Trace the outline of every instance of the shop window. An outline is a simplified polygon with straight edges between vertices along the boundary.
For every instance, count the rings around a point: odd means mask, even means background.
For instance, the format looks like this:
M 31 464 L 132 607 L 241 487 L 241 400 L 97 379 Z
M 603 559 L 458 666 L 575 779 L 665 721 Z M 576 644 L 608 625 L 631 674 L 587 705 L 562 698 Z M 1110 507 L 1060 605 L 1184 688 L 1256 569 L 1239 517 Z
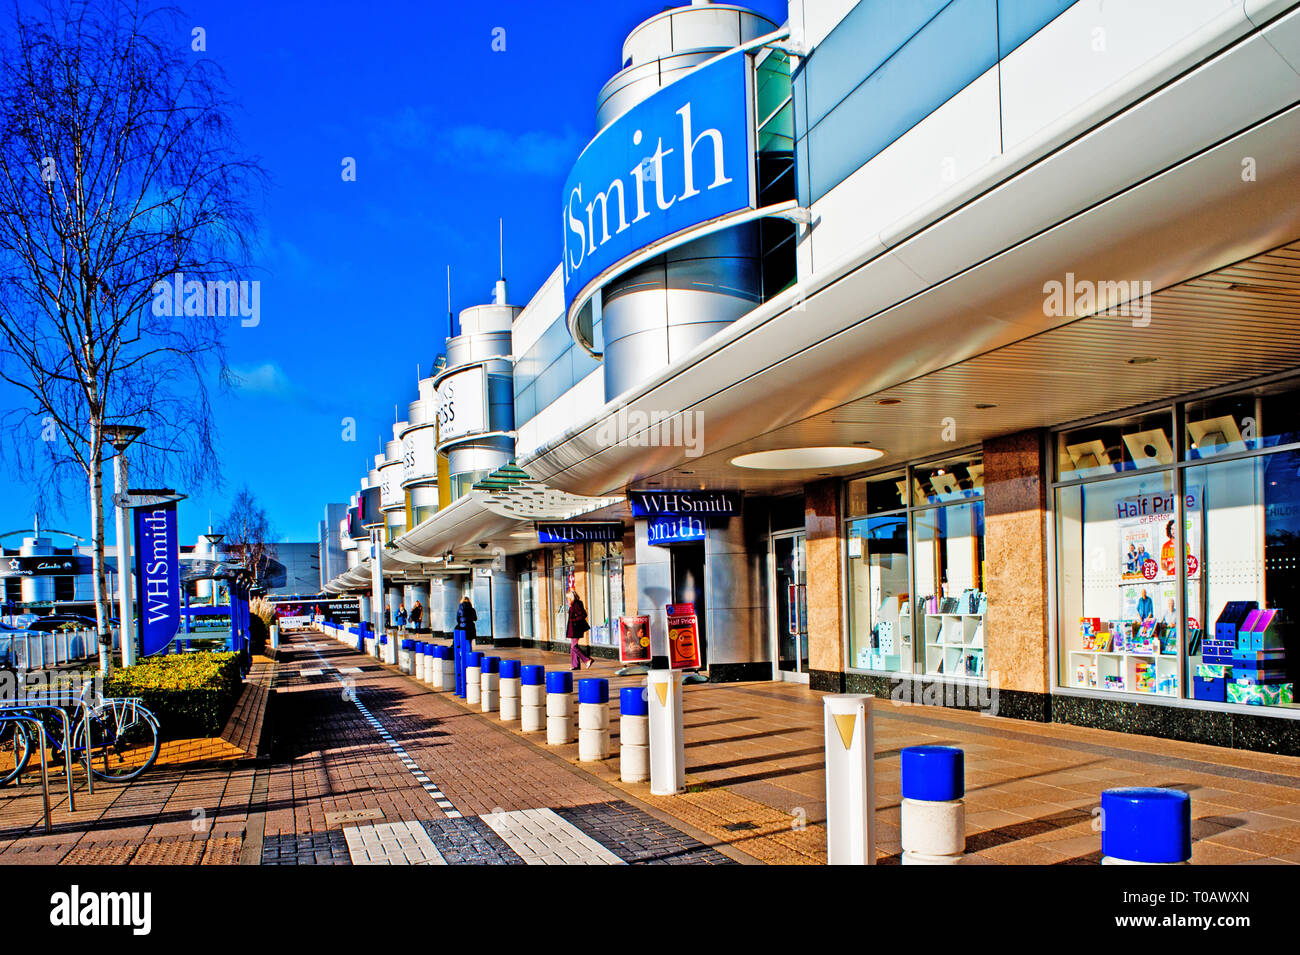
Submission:
M 537 612 L 536 587 L 536 573 L 530 569 L 520 572 L 519 582 L 520 598 L 520 638 L 526 640 L 533 640 L 538 639 L 534 616 Z
M 1172 413 L 1165 410 L 1059 433 L 1057 437 L 1057 472 L 1061 482 L 1170 465 L 1174 461 Z
M 1300 442 L 1300 430 L 1294 410 L 1300 395 L 1293 387 L 1275 387 L 1250 393 L 1218 397 L 1187 403 L 1185 417 L 1185 457 L 1189 460 L 1201 460 L 1230 453 L 1274 447 Z
M 987 609 L 984 591 L 984 502 L 976 501 L 914 512 L 914 584 L 918 596 L 914 603 L 919 656 L 926 674 L 983 678 L 985 674 L 984 657 L 984 615 Z
M 593 543 L 588 545 L 588 616 L 592 628 L 590 639 L 592 643 L 600 645 L 614 645 L 618 618 L 624 613 L 623 582 L 623 546 L 621 542 L 606 543 Z
M 914 656 L 912 643 L 907 535 L 907 517 L 905 513 L 874 516 L 850 522 L 848 537 L 849 578 L 850 582 L 851 664 L 857 668 L 911 673 Z
M 1187 679 L 1195 698 L 1208 701 L 1294 707 L 1294 685 L 1300 674 L 1300 648 L 1293 639 L 1300 588 L 1300 453 L 1292 451 L 1189 468 L 1186 477 L 1187 495 L 1202 504 L 1191 513 L 1192 541 L 1204 540 L 1204 560 L 1198 564 L 1189 559 L 1186 578 L 1187 632 Z
M 853 481 L 847 487 L 847 504 L 853 517 L 846 528 L 850 593 L 850 665 L 854 668 L 981 679 L 985 677 L 984 653 L 985 575 L 983 479 L 982 460 L 968 457 L 947 460 Z
M 1059 681 L 1065 687 L 1179 696 L 1176 600 L 1179 572 L 1175 555 L 1176 524 L 1173 473 L 1167 470 L 1146 475 L 1061 488 L 1056 492 L 1058 559 Z M 1187 540 L 1195 548 L 1193 534 Z

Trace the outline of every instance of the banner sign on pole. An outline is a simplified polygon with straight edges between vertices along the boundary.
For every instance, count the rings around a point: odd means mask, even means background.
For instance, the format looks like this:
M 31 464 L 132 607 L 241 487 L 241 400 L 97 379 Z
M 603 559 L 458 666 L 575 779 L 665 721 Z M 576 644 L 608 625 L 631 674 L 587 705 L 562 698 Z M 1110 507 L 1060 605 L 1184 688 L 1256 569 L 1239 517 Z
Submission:
M 647 663 L 651 661 L 650 616 L 626 616 L 619 619 L 620 631 L 620 663 Z
M 133 509 L 136 588 L 136 605 L 139 616 L 140 654 L 146 656 L 166 650 L 181 627 L 179 550 L 176 503 L 172 502 L 149 508 Z
M 667 609 L 667 637 L 669 664 L 671 669 L 694 669 L 701 667 L 701 657 L 698 636 L 698 622 L 693 604 L 668 604 Z

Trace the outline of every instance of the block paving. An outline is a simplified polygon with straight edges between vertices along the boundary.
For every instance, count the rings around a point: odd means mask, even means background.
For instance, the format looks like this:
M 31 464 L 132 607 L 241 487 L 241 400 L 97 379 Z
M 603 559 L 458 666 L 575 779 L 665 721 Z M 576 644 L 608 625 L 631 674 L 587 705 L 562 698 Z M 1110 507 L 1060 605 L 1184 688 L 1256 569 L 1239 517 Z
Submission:
M 75 770 L 77 812 L 68 813 L 61 769 L 51 771 L 52 833 L 43 832 L 38 773 L 0 791 L 0 864 L 348 864 L 401 854 L 403 862 L 506 864 L 596 861 L 607 864 L 816 864 L 825 862 L 825 810 L 821 694 L 793 683 L 698 684 L 685 688 L 687 791 L 674 797 L 652 796 L 647 785 L 619 782 L 617 705 L 611 715 L 612 759 L 579 764 L 576 745 L 547 747 L 543 734 L 529 734 L 316 633 L 290 633 L 276 661 L 259 660 L 238 719 L 219 740 L 169 743 L 159 764 L 131 785 L 98 784 L 90 795 Z M 1300 863 L 1300 759 L 879 700 L 874 702 L 878 862 L 898 862 L 898 750 L 919 743 L 957 744 L 966 752 L 967 864 L 1096 864 L 1101 849 L 1095 812 L 1102 789 L 1138 784 L 1182 788 L 1193 797 L 1193 863 Z M 496 654 L 564 670 L 567 655 L 502 648 Z M 610 678 L 611 696 L 639 679 L 616 677 L 613 664 L 599 659 L 594 669 L 579 675 Z

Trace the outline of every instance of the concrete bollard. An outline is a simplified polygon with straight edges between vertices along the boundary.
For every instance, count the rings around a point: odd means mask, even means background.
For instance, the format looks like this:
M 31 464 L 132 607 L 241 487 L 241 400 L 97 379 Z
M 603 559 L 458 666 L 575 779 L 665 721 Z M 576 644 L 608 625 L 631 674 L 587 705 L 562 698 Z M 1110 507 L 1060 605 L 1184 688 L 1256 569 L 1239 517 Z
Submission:
M 500 661 L 499 678 L 500 706 L 500 717 L 502 721 L 512 721 L 519 720 L 520 716 L 521 666 L 518 660 L 504 659 Z
M 1101 795 L 1102 865 L 1177 865 L 1190 863 L 1192 852 L 1190 796 L 1179 790 L 1156 788 L 1122 788 L 1103 791 Z
M 620 690 L 619 740 L 620 750 L 620 777 L 623 782 L 644 782 L 650 776 L 649 759 L 648 701 L 646 687 L 625 687 Z
M 495 712 L 499 705 L 499 666 L 501 661 L 499 657 L 491 656 L 483 656 L 480 666 L 480 696 L 482 712 Z
M 964 782 L 964 752 L 956 747 L 927 745 L 904 748 L 900 753 L 901 791 L 901 840 L 903 865 L 953 865 L 961 863 L 965 847 Z
M 414 672 L 413 660 L 412 641 L 408 639 L 402 639 L 391 635 L 390 640 L 392 644 L 398 644 L 400 639 L 397 661 L 398 670 L 404 674 L 410 674 Z
M 828 865 L 875 865 L 874 825 L 874 733 L 870 696 L 857 694 L 836 694 L 824 696 L 824 742 L 826 766 Z
M 365 654 L 373 657 L 375 654 L 375 647 L 376 643 L 375 638 L 363 631 L 363 636 L 364 650 Z
M 609 684 L 606 678 L 591 678 L 578 681 L 578 744 L 580 761 L 600 761 L 608 758 L 610 754 L 609 709 Z
M 446 648 L 436 644 L 431 646 L 430 652 L 431 658 L 429 669 L 429 681 L 433 689 L 437 691 L 447 690 L 448 686 L 446 679 Z
M 651 793 L 655 795 L 674 795 L 685 789 L 685 771 L 682 693 L 682 672 L 675 670 L 651 670 L 647 673 L 650 775 Z
M 572 694 L 573 684 L 572 673 L 568 671 L 552 671 L 546 673 L 546 728 L 548 745 L 562 745 L 574 742 L 574 715 L 572 703 Z
M 442 676 L 442 684 L 441 689 L 448 691 L 454 691 L 456 684 L 456 668 L 454 648 L 449 646 L 440 646 L 442 654 L 440 671 Z
M 280 628 L 278 623 L 272 623 L 270 627 L 270 645 L 272 650 L 278 650 L 280 647 Z
M 431 658 L 431 645 L 423 641 L 416 641 L 414 645 L 416 650 L 416 679 L 422 683 L 430 683 L 429 672 L 429 665 Z
M 479 705 L 481 701 L 481 664 L 484 654 L 476 651 L 465 655 L 465 701 L 471 705 Z
M 537 732 L 546 729 L 546 675 L 543 665 L 526 665 L 521 667 L 521 727 L 524 732 Z

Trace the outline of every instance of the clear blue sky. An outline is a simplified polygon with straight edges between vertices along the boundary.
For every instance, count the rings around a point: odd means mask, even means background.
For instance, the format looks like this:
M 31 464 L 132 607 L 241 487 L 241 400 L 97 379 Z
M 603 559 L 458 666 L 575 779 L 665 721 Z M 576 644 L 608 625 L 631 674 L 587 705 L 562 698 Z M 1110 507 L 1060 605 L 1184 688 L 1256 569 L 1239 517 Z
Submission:
M 595 94 L 620 65 L 621 42 L 633 25 L 671 4 L 658 0 L 494 0 L 490 2 L 294 3 L 207 0 L 179 3 L 185 20 L 206 30 L 207 53 L 222 65 L 241 110 L 234 116 L 246 150 L 257 157 L 272 179 L 262 213 L 261 323 L 255 328 L 230 328 L 229 363 L 246 381 L 234 394 L 214 396 L 225 486 L 195 491 L 181 509 L 181 541 L 189 544 L 245 481 L 268 510 L 283 540 L 314 540 L 325 502 L 347 499 L 391 432 L 394 403 L 402 412 L 416 396 L 417 365 L 426 375 L 446 336 L 445 268 L 451 265 L 453 310 L 488 301 L 497 275 L 498 217 L 505 218 L 505 260 L 513 304 L 524 304 L 560 260 L 560 190 L 573 160 L 593 134 Z M 38 489 L 10 472 L 0 475 L 0 531 L 29 525 Z M 89 508 L 83 503 L 48 523 L 89 536 Z M 754 0 L 746 5 L 784 23 L 786 0 Z M 341 181 L 342 157 L 356 157 L 357 182 Z M 342 418 L 356 418 L 356 442 L 342 441 Z M 505 29 L 506 51 L 492 51 L 493 30 Z

